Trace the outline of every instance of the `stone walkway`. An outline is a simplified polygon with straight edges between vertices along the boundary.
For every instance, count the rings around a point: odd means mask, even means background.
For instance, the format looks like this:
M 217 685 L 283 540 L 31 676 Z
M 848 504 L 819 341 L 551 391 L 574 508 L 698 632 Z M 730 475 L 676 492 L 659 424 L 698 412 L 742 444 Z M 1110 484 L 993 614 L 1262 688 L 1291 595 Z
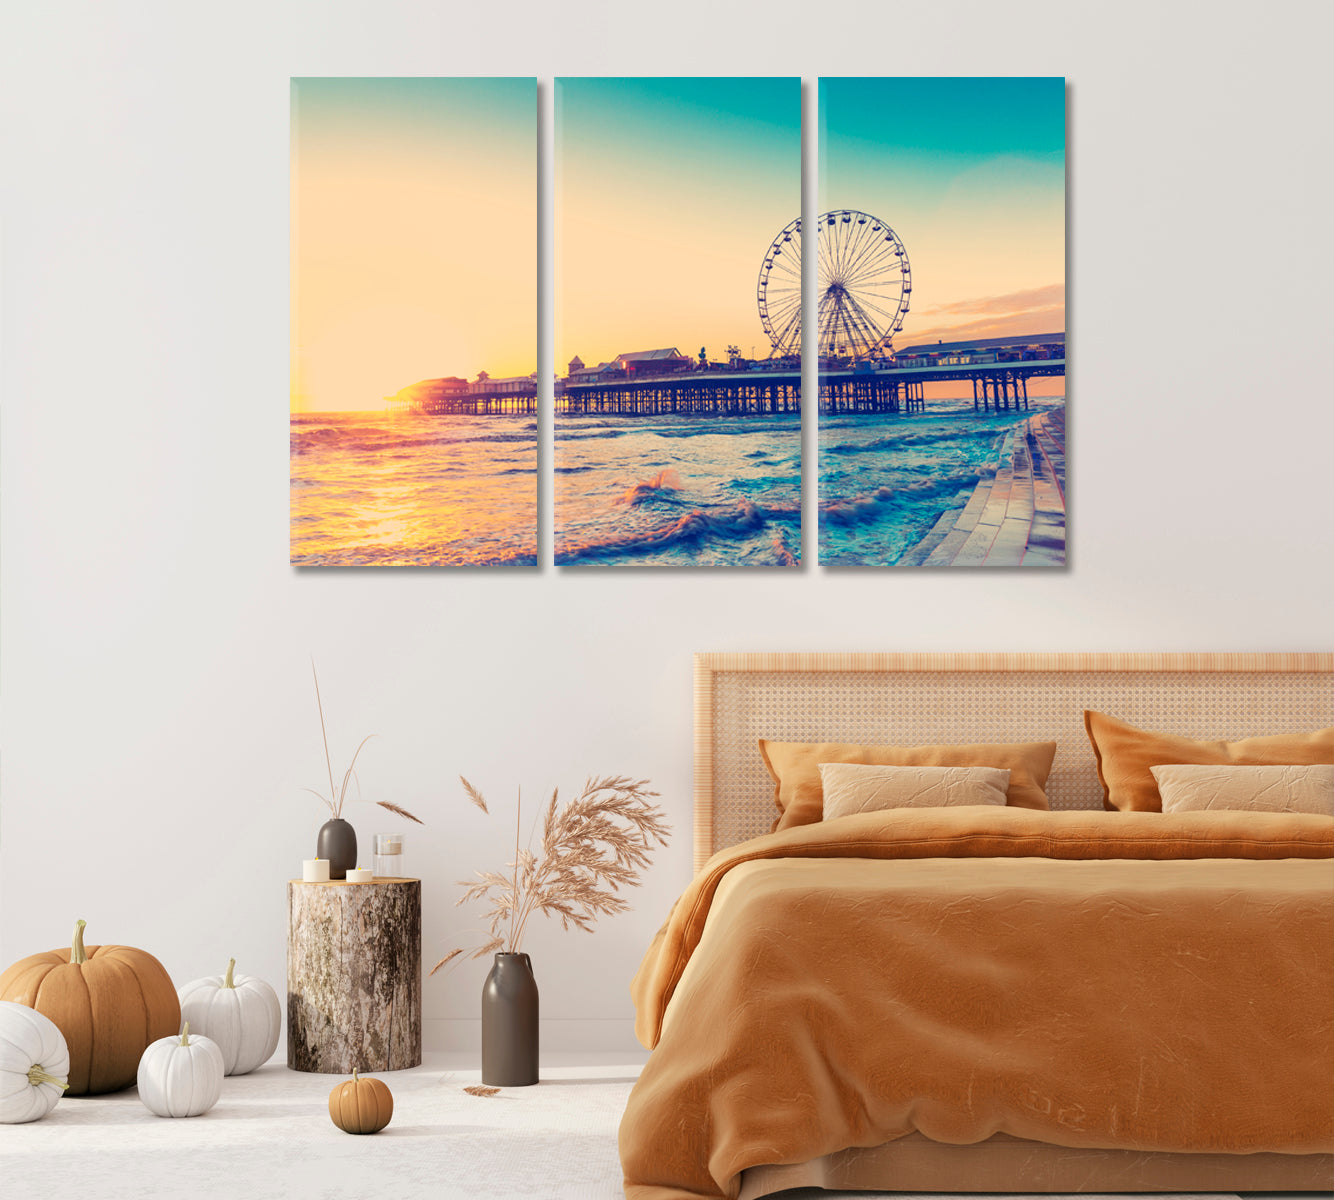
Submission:
M 926 536 L 899 559 L 898 566 L 1061 566 L 1065 559 L 1065 409 L 1035 414 L 1007 434 L 995 474 L 980 481 L 964 508 L 945 512 Z

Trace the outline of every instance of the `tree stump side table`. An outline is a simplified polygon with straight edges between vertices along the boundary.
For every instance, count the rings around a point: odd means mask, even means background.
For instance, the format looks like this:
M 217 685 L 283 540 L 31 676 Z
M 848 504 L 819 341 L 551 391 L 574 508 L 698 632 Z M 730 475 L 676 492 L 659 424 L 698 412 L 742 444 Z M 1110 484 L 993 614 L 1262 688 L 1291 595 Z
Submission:
M 403 1070 L 421 1064 L 421 887 L 419 879 L 384 878 L 365 883 L 288 881 L 288 950 L 287 1065 L 293 1070 L 320 1074 Z

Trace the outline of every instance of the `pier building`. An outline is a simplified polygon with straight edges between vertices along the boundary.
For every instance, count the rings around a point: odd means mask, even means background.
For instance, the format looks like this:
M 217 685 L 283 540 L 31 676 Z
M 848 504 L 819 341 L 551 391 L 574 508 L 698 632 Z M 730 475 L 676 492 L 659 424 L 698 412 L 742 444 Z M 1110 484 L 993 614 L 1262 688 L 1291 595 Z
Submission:
M 694 361 L 674 347 L 658 349 L 619 354 L 615 360 L 628 377 L 669 374 L 691 369 Z
M 849 365 L 822 361 L 820 371 L 820 411 L 830 413 L 880 412 L 887 413 L 924 411 L 924 385 L 929 382 L 968 380 L 972 386 L 974 411 L 999 411 L 1029 408 L 1028 381 L 1034 377 L 1066 375 L 1065 333 L 918 344 L 902 348 L 891 360 L 875 359 Z
M 385 397 L 386 406 L 393 412 L 409 412 L 425 415 L 479 415 L 535 413 L 537 404 L 537 375 L 492 378 L 483 370 L 472 383 L 455 377 L 421 381 L 404 388 L 392 396 Z

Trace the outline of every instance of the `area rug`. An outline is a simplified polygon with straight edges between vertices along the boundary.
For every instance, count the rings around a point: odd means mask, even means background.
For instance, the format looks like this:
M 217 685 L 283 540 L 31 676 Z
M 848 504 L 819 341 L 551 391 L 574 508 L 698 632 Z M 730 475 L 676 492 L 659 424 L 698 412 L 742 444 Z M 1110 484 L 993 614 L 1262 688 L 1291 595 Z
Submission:
M 392 1197 L 396 1200 L 624 1200 L 616 1131 L 641 1065 L 543 1066 L 540 1084 L 476 1098 L 462 1089 L 480 1083 L 480 1071 L 449 1069 L 444 1056 L 428 1057 L 422 1068 L 380 1075 L 393 1092 L 395 1108 L 390 1126 L 374 1136 L 350 1136 L 333 1127 L 327 1111 L 327 1095 L 341 1077 L 295 1073 L 278 1064 L 225 1080 L 222 1097 L 211 1113 L 192 1119 L 158 1119 L 141 1104 L 135 1089 L 109 1096 L 65 1099 L 43 1121 L 0 1128 L 0 1194 L 56 1200 L 144 1200 L 145 1196 L 203 1200 L 293 1200 L 304 1196 Z M 872 1193 L 831 1193 L 802 1188 L 782 1193 L 783 1200 L 860 1200 Z M 1221 1198 L 1176 1196 L 1171 1200 L 1217 1200 Z M 11 1194 L 10 1182 L 27 1183 Z M 899 1194 L 895 1200 L 926 1200 Z
M 615 1134 L 640 1065 L 543 1068 L 541 1083 L 479 1099 L 462 1090 L 481 1081 L 478 1070 L 441 1070 L 428 1059 L 424 1067 L 381 1075 L 395 1097 L 391 1125 L 374 1136 L 345 1135 L 330 1122 L 327 1095 L 341 1077 L 294 1073 L 276 1064 L 225 1081 L 221 1100 L 207 1115 L 188 1119 L 157 1118 L 141 1104 L 136 1089 L 108 1096 L 64 1099 L 45 1120 L 25 1125 L 0 1126 L 0 1195 L 45 1199 L 143 1200 L 146 1196 L 204 1200 L 295 1200 L 304 1196 L 391 1197 L 395 1200 L 536 1197 L 546 1200 L 619 1200 L 624 1196 Z M 10 1192 L 10 1182 L 26 1181 L 28 1189 Z

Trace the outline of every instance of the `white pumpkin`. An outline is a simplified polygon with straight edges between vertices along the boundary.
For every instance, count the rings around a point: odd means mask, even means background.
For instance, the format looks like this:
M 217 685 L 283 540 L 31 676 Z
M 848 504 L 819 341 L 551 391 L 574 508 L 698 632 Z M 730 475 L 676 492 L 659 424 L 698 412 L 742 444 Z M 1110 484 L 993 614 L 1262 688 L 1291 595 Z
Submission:
M 180 1037 L 170 1036 L 153 1042 L 145 1050 L 138 1067 L 137 1080 L 140 1099 L 156 1115 L 166 1117 L 189 1117 L 205 1114 L 215 1105 L 221 1093 L 224 1068 L 221 1050 L 211 1039 L 197 1035 L 191 1038 L 187 1022 Z
M 0 1001 L 0 1123 L 22 1123 L 39 1119 L 52 1110 L 68 1085 L 69 1055 L 65 1039 L 57 1026 L 47 1016 L 25 1005 L 10 1001 Z
M 260 978 L 234 974 L 235 959 L 230 959 L 225 976 L 213 976 L 193 981 L 178 990 L 183 1019 L 201 1034 L 216 1042 L 222 1053 L 227 1076 L 246 1074 L 267 1062 L 276 1049 L 281 1031 L 282 1018 L 280 1002 L 274 989 Z

